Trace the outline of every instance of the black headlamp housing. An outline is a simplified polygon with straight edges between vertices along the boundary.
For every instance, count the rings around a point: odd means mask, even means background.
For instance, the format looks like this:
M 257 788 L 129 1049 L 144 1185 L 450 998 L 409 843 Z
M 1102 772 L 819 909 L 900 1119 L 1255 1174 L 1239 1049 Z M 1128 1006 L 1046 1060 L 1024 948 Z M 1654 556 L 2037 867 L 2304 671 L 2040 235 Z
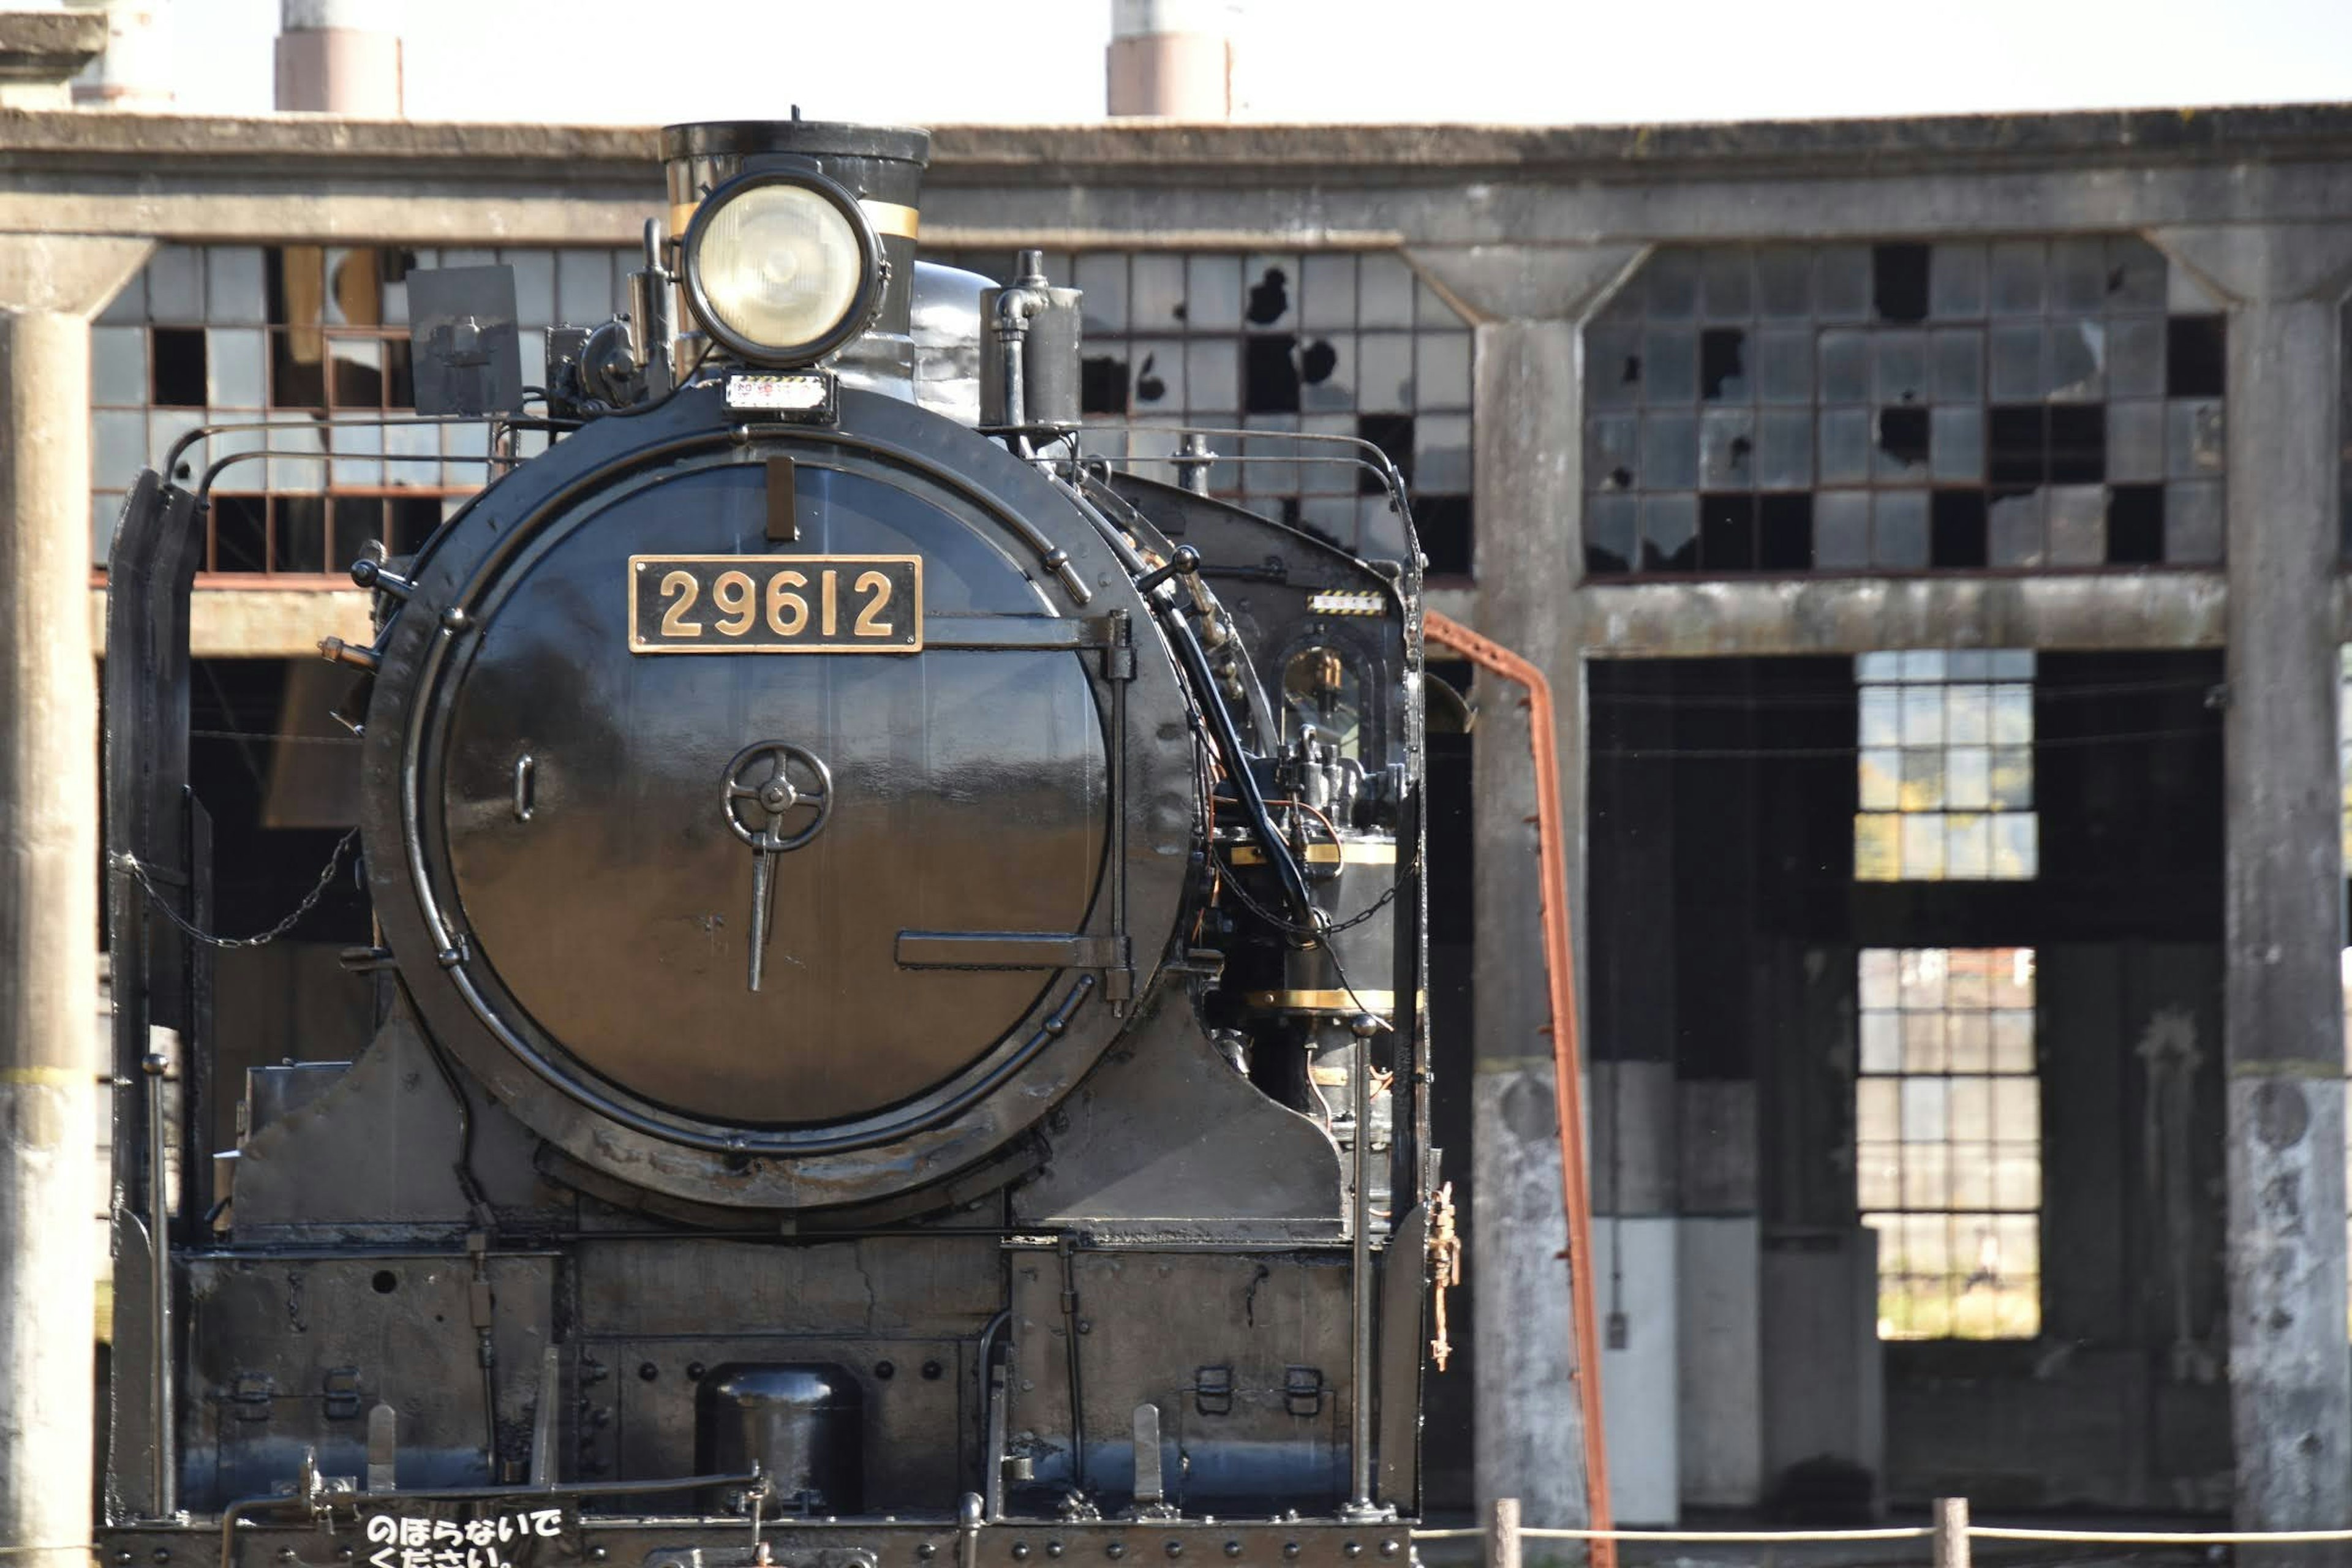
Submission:
M 712 191 L 698 206 L 681 243 L 680 272 L 688 308 L 698 324 L 718 348 L 745 363 L 772 368 L 795 368 L 819 363 L 865 332 L 882 301 L 887 272 L 881 243 L 871 220 L 856 196 L 838 183 L 812 169 L 771 168 L 742 174 Z M 699 250 L 713 216 L 730 202 L 754 189 L 779 184 L 809 191 L 833 205 L 846 220 L 859 249 L 861 274 L 858 289 L 840 320 L 823 335 L 802 343 L 781 345 L 754 342 L 730 328 L 711 307 L 703 286 Z

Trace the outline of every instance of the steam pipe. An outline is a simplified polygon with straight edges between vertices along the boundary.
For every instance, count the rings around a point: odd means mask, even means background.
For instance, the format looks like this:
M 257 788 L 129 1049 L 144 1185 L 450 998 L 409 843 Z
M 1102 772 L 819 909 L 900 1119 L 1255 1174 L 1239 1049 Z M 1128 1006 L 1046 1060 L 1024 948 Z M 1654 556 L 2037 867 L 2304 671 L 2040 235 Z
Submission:
M 1425 640 L 1461 653 L 1480 668 L 1522 687 L 1528 694 L 1537 799 L 1537 844 L 1542 925 L 1554 1058 L 1555 1093 L 1574 1341 L 1571 1376 L 1576 1381 L 1583 1432 L 1588 1520 L 1594 1531 L 1607 1532 L 1612 1522 L 1600 1372 L 1600 1345 L 1592 1283 L 1592 1252 L 1574 970 L 1564 862 L 1565 825 L 1560 798 L 1554 709 L 1549 680 L 1540 668 L 1518 655 L 1435 611 L 1426 611 L 1423 623 Z M 1603 1533 L 1591 1542 L 1591 1568 L 1616 1568 L 1615 1542 Z

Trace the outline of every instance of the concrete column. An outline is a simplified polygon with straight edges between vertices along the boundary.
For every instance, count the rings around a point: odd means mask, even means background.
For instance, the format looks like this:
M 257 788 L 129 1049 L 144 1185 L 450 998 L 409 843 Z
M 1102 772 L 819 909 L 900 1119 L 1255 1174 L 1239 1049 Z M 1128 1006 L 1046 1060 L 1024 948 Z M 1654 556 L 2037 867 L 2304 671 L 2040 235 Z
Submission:
M 7 656 L 0 661 L 0 1537 L 26 1568 L 86 1568 L 90 1528 L 94 1247 L 89 1217 L 100 1197 L 93 1153 L 99 1054 L 89 1012 L 97 994 L 98 715 L 88 605 L 89 500 L 89 314 L 110 299 L 149 250 L 148 242 L 57 237 L 0 237 L 0 621 Z
M 28 8 L 0 9 L 0 109 L 64 109 L 72 102 L 68 81 L 97 58 L 106 42 L 104 18 L 83 12 Z
M 1480 1502 L 1517 1496 L 1529 1525 L 1571 1528 L 1586 1522 L 1582 1430 L 1573 1377 L 1591 1348 L 1572 1346 L 1552 1068 L 1534 851 L 1535 803 L 1526 711 L 1507 690 L 1481 680 L 1482 716 L 1475 732 L 1476 879 L 1475 1052 L 1472 1087 L 1475 1202 L 1469 1258 L 1475 1273 L 1476 1478 Z M 1571 622 L 1578 397 L 1576 328 L 1562 321 L 1501 321 L 1477 328 L 1475 358 L 1476 551 L 1480 628 L 1548 670 L 1563 731 L 1565 813 L 1576 834 L 1568 884 L 1573 900 L 1581 891 L 1582 679 Z
M 2352 1355 L 2347 1339 L 2344 1008 L 2339 963 L 2345 931 L 2336 720 L 2337 641 L 2339 294 L 2352 260 L 2352 229 L 2316 227 L 2179 231 L 2156 238 L 2228 297 L 2228 709 L 2225 721 L 2226 903 L 2225 1055 L 2227 1091 L 2230 1364 L 2238 1526 L 2249 1529 L 2339 1528 L 2352 1523 Z
M 1232 118 L 1234 0 L 1112 0 L 1113 29 L 1107 54 L 1107 107 L 1109 116 L 1152 116 L 1191 121 L 1220 121 Z
M 1518 1497 L 1529 1525 L 1571 1528 L 1587 1521 L 1583 1434 L 1573 1373 L 1600 1350 L 1572 1345 L 1548 1002 L 1542 966 L 1533 781 L 1526 712 L 1508 691 L 1481 681 L 1482 715 L 1474 737 L 1476 958 L 1472 1108 L 1474 1200 L 1467 1259 L 1475 1281 L 1476 1491 L 1482 1503 Z M 1475 321 L 1474 494 L 1477 626 L 1545 669 L 1557 704 L 1571 927 L 1586 926 L 1584 847 L 1584 687 L 1575 587 L 1580 575 L 1581 403 L 1577 320 L 1640 256 L 1637 247 L 1472 247 L 1412 252 L 1413 267 Z M 1574 1260 L 1591 1271 L 1600 1258 Z
M 312 111 L 370 119 L 400 119 L 404 113 L 403 59 L 397 7 L 384 0 L 282 0 L 280 34 L 276 43 L 276 108 L 282 111 Z

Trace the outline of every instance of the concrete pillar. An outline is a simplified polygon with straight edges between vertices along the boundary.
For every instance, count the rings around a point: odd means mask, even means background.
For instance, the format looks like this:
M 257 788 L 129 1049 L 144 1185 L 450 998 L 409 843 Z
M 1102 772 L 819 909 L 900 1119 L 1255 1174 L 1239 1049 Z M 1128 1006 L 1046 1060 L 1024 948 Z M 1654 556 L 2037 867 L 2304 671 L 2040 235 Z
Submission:
M 80 11 L 26 8 L 0 10 L 0 109 L 63 109 L 72 103 L 68 82 L 99 55 L 107 37 L 104 18 Z
M 276 108 L 281 111 L 316 111 L 367 119 L 400 119 L 404 113 L 402 45 L 398 28 L 399 8 L 388 0 L 282 0 L 280 34 L 276 44 Z
M 1113 29 L 1107 54 L 1107 106 L 1109 116 L 1152 116 L 1191 121 L 1220 121 L 1231 118 L 1234 110 L 1232 36 L 1236 8 L 1232 0 L 1112 0 Z
M 1474 1275 L 1476 1490 L 1481 1503 L 1517 1497 L 1530 1526 L 1571 1528 L 1586 1522 L 1585 1452 L 1574 1371 L 1599 1350 L 1573 1345 L 1549 1020 L 1534 844 L 1534 789 L 1526 713 L 1513 694 L 1481 682 L 1482 715 L 1474 736 L 1476 966 L 1472 1098 L 1474 1198 L 1467 1263 Z M 1546 670 L 1557 706 L 1571 927 L 1585 928 L 1585 708 L 1575 588 L 1580 574 L 1580 359 L 1576 321 L 1639 257 L 1639 248 L 1481 247 L 1412 252 L 1414 268 L 1475 321 L 1474 495 L 1477 626 Z M 1574 1260 L 1591 1271 L 1601 1258 Z
M 86 1568 L 90 1528 L 94 1247 L 89 1218 L 100 1198 L 93 1152 L 99 1057 L 89 1012 L 97 994 L 98 713 L 88 605 L 89 500 L 89 315 L 111 298 L 149 251 L 144 240 L 0 236 L 0 621 L 7 656 L 0 661 L 0 1537 L 25 1568 Z
M 2340 1528 L 2352 1523 L 2352 1356 L 2347 1332 L 2344 1010 L 2339 956 L 2346 939 L 2336 724 L 2337 640 L 2339 296 L 2352 262 L 2352 228 L 2318 226 L 2176 231 L 2155 238 L 2228 298 L 2228 708 L 2225 720 L 2226 899 L 2225 1054 L 2227 1093 L 2230 1373 L 2236 1474 L 2236 1522 L 2241 1529 Z
M 1472 1084 L 1474 1205 L 1469 1258 L 1475 1272 L 1476 1480 L 1480 1502 L 1517 1496 L 1529 1525 L 1574 1528 L 1586 1522 L 1583 1442 L 1574 1377 L 1591 1348 L 1572 1345 L 1553 1079 L 1534 853 L 1534 793 L 1526 712 L 1507 693 L 1481 681 L 1482 716 L 1474 735 L 1476 868 L 1475 1054 Z M 1477 327 L 1475 359 L 1476 549 L 1480 628 L 1548 670 L 1563 733 L 1565 816 L 1582 836 L 1582 681 L 1569 611 L 1576 568 L 1570 550 L 1579 447 L 1573 412 L 1579 403 L 1575 327 L 1563 321 L 1501 321 Z M 1582 890 L 1580 851 L 1570 845 L 1571 902 Z

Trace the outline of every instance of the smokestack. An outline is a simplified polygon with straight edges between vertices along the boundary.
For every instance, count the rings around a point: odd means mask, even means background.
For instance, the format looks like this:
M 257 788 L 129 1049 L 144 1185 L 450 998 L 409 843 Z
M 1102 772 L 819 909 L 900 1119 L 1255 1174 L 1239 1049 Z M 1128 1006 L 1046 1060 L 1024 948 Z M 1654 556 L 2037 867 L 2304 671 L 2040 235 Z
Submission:
M 282 0 L 280 34 L 276 44 L 276 108 L 280 110 L 325 112 L 358 118 L 395 119 L 403 116 L 403 59 L 397 24 L 398 6 L 390 0 Z
M 99 13 L 106 22 L 104 52 L 73 80 L 71 97 L 77 106 L 101 109 L 163 110 L 171 107 L 174 95 L 171 86 L 171 37 L 169 0 L 68 0 L 68 8 Z
M 1233 0 L 1112 0 L 1113 28 L 1107 58 L 1108 111 L 1110 116 L 1151 116 L 1192 121 L 1218 121 L 1231 118 L 1234 110 L 1233 39 L 1237 6 Z

